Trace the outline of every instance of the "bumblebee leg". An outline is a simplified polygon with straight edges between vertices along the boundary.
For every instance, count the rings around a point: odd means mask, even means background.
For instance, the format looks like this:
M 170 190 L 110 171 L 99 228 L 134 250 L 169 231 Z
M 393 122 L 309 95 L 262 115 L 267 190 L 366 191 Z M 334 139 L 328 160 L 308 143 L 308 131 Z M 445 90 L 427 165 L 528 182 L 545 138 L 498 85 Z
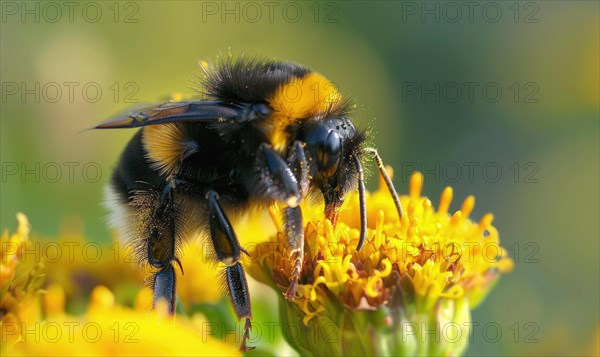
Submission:
M 299 205 L 302 198 L 297 180 L 285 161 L 267 144 L 262 144 L 257 155 L 257 172 L 256 181 L 251 183 L 251 190 L 266 199 L 285 203 L 288 207 L 295 207 Z
M 176 212 L 174 200 L 174 192 L 175 182 L 171 179 L 165 187 L 153 215 L 150 220 L 150 228 L 149 237 L 147 241 L 147 257 L 149 264 L 158 270 L 153 277 L 152 284 L 154 297 L 153 302 L 155 308 L 159 300 L 164 299 L 168 302 L 168 310 L 170 314 L 174 314 L 176 302 L 176 281 L 174 269 L 172 263 L 177 262 L 181 268 L 181 264 L 175 255 L 176 223 Z
M 176 282 L 175 273 L 172 264 L 169 263 L 165 266 L 158 272 L 154 276 L 153 288 L 154 302 L 154 308 L 159 300 L 165 298 L 168 304 L 168 311 L 170 315 L 174 315 L 175 311 L 176 298 L 175 291 Z
M 288 154 L 288 161 L 290 168 L 295 176 L 299 185 L 302 197 L 304 197 L 308 190 L 309 182 L 308 163 L 306 159 L 304 148 L 305 144 L 297 140 L 292 146 Z
M 304 230 L 302 214 L 300 207 L 287 207 L 283 210 L 284 220 L 284 228 L 288 243 L 289 253 L 290 258 L 294 261 L 294 269 L 292 273 L 291 282 L 285 294 L 286 299 L 296 299 L 296 290 L 298 281 L 302 268 L 304 256 Z
M 244 333 L 242 339 L 240 350 L 245 351 L 255 348 L 247 346 L 250 331 L 252 328 L 251 320 L 252 316 L 249 292 L 244 270 L 239 261 L 241 255 L 242 249 L 228 219 L 218 201 L 219 197 L 215 191 L 209 191 L 206 196 L 209 213 L 210 231 L 212 243 L 218 260 L 222 262 L 227 266 L 225 272 L 225 277 L 230 299 L 238 320 L 245 319 Z
M 299 207 L 288 207 L 283 210 L 284 220 L 284 229 L 288 243 L 290 259 L 294 261 L 294 269 L 292 273 L 290 285 L 285 294 L 286 299 L 292 299 L 296 298 L 296 290 L 299 277 L 302 269 L 304 254 L 304 229 L 302 213 Z M 304 144 L 297 140 L 292 146 L 288 155 L 288 164 L 298 180 L 303 197 L 308 189 L 308 165 L 304 150 Z
M 247 342 L 249 338 L 249 334 L 252 327 L 251 319 L 252 317 L 250 297 L 244 270 L 242 266 L 238 261 L 236 263 L 226 268 L 226 279 L 231 301 L 235 311 L 238 320 L 245 318 L 244 332 L 240 347 L 241 352 L 254 349 L 256 347 L 247 346 Z
M 403 213 L 403 209 L 399 199 L 398 195 L 392 182 L 385 168 L 383 161 L 379 155 L 377 149 L 369 147 L 364 149 L 365 152 L 371 154 L 376 160 L 377 166 L 379 171 L 382 176 L 391 195 L 395 204 L 398 214 L 399 218 L 402 218 Z
M 358 185 L 359 201 L 360 223 L 360 231 L 359 242 L 356 249 L 359 252 L 362 248 L 366 239 L 367 231 L 367 210 L 365 194 L 364 176 L 364 172 L 361 161 L 358 155 L 353 154 L 353 158 L 356 168 L 358 176 Z

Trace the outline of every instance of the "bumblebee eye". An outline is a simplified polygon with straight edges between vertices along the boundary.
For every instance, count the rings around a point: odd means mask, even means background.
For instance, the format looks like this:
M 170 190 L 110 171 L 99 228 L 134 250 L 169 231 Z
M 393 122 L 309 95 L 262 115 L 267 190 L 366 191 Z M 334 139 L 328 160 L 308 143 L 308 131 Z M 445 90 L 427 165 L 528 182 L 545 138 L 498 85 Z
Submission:
M 331 177 L 337 172 L 341 159 L 342 145 L 342 141 L 340 136 L 335 130 L 331 130 L 325 140 L 322 144 L 318 151 L 318 156 L 319 166 L 322 173 L 326 177 Z

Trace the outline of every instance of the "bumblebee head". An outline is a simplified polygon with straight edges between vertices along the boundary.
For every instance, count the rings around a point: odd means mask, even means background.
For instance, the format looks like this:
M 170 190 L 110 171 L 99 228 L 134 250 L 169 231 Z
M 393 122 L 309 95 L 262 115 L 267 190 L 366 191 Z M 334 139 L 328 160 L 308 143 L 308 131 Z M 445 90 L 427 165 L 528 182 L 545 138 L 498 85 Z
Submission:
M 309 121 L 299 132 L 298 138 L 306 144 L 306 152 L 312 179 L 312 186 L 318 188 L 322 193 L 325 204 L 325 215 L 335 225 L 338 210 L 342 203 L 346 193 L 356 189 L 360 171 L 362 175 L 362 167 L 360 163 L 360 158 L 362 146 L 365 140 L 365 134 L 357 131 L 348 117 L 338 117 Z

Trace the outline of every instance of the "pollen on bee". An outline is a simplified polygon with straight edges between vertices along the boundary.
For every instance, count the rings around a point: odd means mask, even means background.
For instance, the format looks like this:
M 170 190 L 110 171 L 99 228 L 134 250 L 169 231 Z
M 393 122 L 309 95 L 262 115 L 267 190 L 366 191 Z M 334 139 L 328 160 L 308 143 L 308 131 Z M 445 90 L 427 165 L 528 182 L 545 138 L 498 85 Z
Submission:
M 231 266 L 235 264 L 236 262 L 236 260 L 232 257 L 227 257 L 223 259 L 222 262 L 224 264 L 227 266 Z
M 294 196 L 290 196 L 286 201 L 287 206 L 291 208 L 295 208 L 298 207 L 301 201 L 300 197 L 298 196 L 292 195 Z

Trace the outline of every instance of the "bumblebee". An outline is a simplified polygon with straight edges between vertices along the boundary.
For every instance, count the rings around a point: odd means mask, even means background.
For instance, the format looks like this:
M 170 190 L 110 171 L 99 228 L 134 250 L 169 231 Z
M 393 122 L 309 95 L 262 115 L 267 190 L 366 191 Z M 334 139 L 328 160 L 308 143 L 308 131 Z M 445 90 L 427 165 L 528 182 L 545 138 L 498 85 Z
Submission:
M 141 261 L 147 262 L 153 269 L 151 280 L 155 304 L 160 299 L 167 299 L 170 314 L 175 312 L 176 296 L 175 266 L 183 270 L 178 257 L 178 247 L 181 241 L 200 232 L 210 237 L 215 259 L 225 265 L 224 283 L 238 320 L 245 319 L 244 332 L 240 349 L 247 350 L 252 315 L 249 290 L 240 258 L 246 251 L 241 247 L 231 222 L 252 208 L 266 209 L 273 204 L 281 205 L 285 232 L 294 269 L 290 273 L 291 283 L 285 294 L 288 299 L 296 299 L 296 286 L 301 276 L 304 253 L 304 228 L 300 202 L 308 196 L 323 196 L 326 217 L 334 225 L 347 192 L 358 190 L 360 209 L 360 237 L 357 249 L 361 249 L 365 241 L 367 225 L 363 159 L 368 156 L 374 157 L 401 216 L 402 208 L 393 185 L 376 150 L 366 147 L 367 131 L 357 131 L 350 118 L 351 102 L 343 97 L 335 86 L 320 74 L 298 64 L 241 57 L 235 60 L 230 57 L 215 64 L 202 64 L 203 73 L 199 87 L 206 100 L 163 103 L 112 119 L 97 125 L 95 129 L 140 128 L 128 143 L 106 189 L 106 200 L 111 212 L 110 223 L 134 248 Z

